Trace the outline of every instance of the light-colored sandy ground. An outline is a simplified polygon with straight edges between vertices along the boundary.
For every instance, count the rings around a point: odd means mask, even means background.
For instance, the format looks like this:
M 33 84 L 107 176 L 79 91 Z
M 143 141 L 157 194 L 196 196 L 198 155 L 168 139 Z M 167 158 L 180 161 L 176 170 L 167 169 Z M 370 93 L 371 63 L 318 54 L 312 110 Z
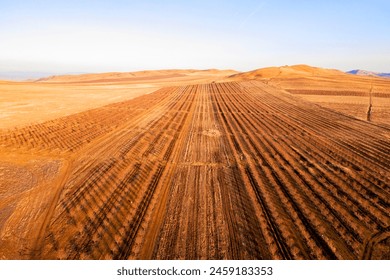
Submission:
M 30 83 L 18 83 L 10 82 L 0 84 L 0 129 L 11 128 L 14 126 L 21 126 L 34 123 L 41 122 L 98 107 L 111 103 L 129 99 L 155 91 L 158 87 L 150 85 L 139 86 L 135 85 L 84 85 L 54 84 Z
M 22 126 L 34 123 L 41 122 L 99 107 L 112 103 L 132 99 L 139 96 L 150 93 L 162 87 L 175 86 L 192 83 L 207 83 L 237 72 L 228 70 L 224 71 L 212 70 L 197 71 L 193 70 L 167 70 L 162 71 L 147 71 L 131 73 L 112 73 L 58 76 L 46 78 L 33 82 L 16 82 L 0 81 L 0 129 L 11 128 L 15 126 Z

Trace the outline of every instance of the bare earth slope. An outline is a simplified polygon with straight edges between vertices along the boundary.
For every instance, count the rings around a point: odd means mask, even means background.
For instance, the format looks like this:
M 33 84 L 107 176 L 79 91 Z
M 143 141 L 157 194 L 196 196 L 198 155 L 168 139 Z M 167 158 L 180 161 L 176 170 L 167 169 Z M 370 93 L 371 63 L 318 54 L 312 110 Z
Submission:
M 177 81 L 175 82 L 186 81 L 190 81 L 195 84 L 197 80 L 205 82 L 211 80 L 236 74 L 239 72 L 232 70 L 227 70 L 209 69 L 207 70 L 153 70 L 133 72 L 121 72 L 103 73 L 93 74 L 71 75 L 54 76 L 38 79 L 37 82 L 46 83 L 123 83 L 127 83 L 152 82 L 154 83 L 159 82 L 163 83 Z
M 0 258 L 55 259 L 325 259 L 389 258 L 390 194 L 390 128 L 325 108 L 281 89 L 293 83 L 289 80 L 269 80 L 208 83 L 165 87 L 147 95 L 39 123 L 0 132 L 0 173 L 2 177 L 0 188 Z
M 284 89 L 290 93 L 305 100 L 310 101 L 327 108 L 345 114 L 367 121 L 367 114 L 371 101 L 370 121 L 380 125 L 390 126 L 390 80 L 386 78 L 358 76 L 331 69 L 325 69 L 303 65 L 295 65 L 293 66 L 271 67 L 232 75 L 225 81 L 235 81 L 258 80 L 276 87 Z
M 326 69 L 305 65 L 301 65 L 285 66 L 277 67 L 273 67 L 263 68 L 247 72 L 239 73 L 234 74 L 229 77 L 232 80 L 240 81 L 242 80 L 265 79 L 269 79 L 282 78 L 286 79 L 295 78 L 300 78 L 324 76 L 334 76 L 347 75 L 342 72 L 338 70 L 330 69 Z

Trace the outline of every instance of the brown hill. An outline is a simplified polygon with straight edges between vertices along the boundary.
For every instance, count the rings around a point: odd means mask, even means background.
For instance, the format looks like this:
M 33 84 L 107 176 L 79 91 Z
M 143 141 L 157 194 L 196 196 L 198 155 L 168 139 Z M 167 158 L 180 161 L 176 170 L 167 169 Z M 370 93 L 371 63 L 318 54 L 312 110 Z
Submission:
M 304 65 L 294 65 L 292 66 L 272 67 L 264 68 L 232 75 L 224 81 L 239 81 L 259 80 L 271 85 L 278 87 L 293 93 L 299 93 L 328 95 L 332 92 L 344 92 L 354 93 L 358 92 L 358 95 L 366 95 L 371 91 L 375 91 L 378 96 L 388 95 L 390 82 L 388 78 L 361 76 L 348 74 L 338 70 L 321 68 Z
M 150 81 L 172 79 L 197 76 L 224 77 L 238 73 L 237 71 L 231 70 L 220 70 L 216 69 L 200 70 L 181 70 L 173 69 L 171 70 L 151 70 L 132 72 L 118 72 L 100 73 L 92 74 L 70 75 L 51 76 L 36 80 L 36 82 L 55 83 L 100 83 L 123 82 Z
M 325 69 L 301 64 L 301 65 L 286 66 L 276 67 L 270 67 L 258 69 L 252 71 L 240 73 L 235 74 L 230 76 L 229 79 L 236 80 L 244 80 L 261 79 L 284 78 L 307 77 L 324 76 L 347 75 L 339 70 L 331 69 Z

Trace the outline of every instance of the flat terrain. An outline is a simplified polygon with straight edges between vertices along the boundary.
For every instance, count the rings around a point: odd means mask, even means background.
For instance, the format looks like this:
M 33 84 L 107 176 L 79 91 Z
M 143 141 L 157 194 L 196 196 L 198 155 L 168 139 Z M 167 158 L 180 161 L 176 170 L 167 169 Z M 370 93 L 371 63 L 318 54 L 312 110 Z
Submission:
M 154 91 L 160 88 L 175 85 L 181 85 L 191 83 L 206 83 L 237 72 L 229 70 L 222 71 L 214 70 L 205 70 L 201 71 L 191 70 L 163 70 L 159 71 L 146 71 L 127 73 L 111 73 L 56 76 L 40 79 L 36 81 L 22 82 L 0 81 L 0 129 L 11 128 L 45 121 L 99 107 L 112 103 L 131 99 Z
M 355 259 L 363 258 L 390 259 L 390 130 L 387 119 L 377 122 L 355 117 L 353 113 L 322 105 L 327 102 L 334 104 L 340 103 L 340 94 L 334 99 L 309 100 L 316 94 L 306 94 L 307 86 L 292 89 L 291 75 L 282 79 L 229 77 L 223 83 L 210 76 L 196 79 L 190 85 L 187 75 L 182 81 L 154 84 L 158 89 L 151 93 L 67 115 L 19 127 L 0 130 L 0 258 L 7 259 Z M 380 104 L 388 104 L 388 84 L 384 83 Z M 335 92 L 321 81 L 323 91 Z M 54 86 L 56 82 L 41 81 L 45 85 Z
M 84 111 L 88 109 L 100 107 L 104 105 L 123 100 L 128 100 L 138 96 L 152 92 L 160 87 L 152 85 L 125 85 L 95 84 L 84 85 L 66 84 L 48 84 L 28 82 L 0 82 L 0 88 L 1 92 L 0 97 L 0 129 L 11 128 L 15 126 L 23 126 L 45 121 L 64 116 Z

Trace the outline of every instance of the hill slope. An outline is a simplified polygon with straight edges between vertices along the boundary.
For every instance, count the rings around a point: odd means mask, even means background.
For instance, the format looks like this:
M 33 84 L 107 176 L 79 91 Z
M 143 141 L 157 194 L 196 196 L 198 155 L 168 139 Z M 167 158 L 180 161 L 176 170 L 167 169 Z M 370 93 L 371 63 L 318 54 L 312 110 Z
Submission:
M 301 65 L 286 66 L 276 67 L 270 67 L 258 69 L 252 71 L 235 74 L 230 76 L 229 78 L 235 80 L 244 80 L 259 79 L 282 78 L 305 77 L 325 76 L 346 75 L 342 72 L 338 70 L 330 69 L 325 69 L 301 64 Z
M 202 76 L 219 77 L 223 77 L 238 73 L 237 71 L 231 70 L 220 70 L 216 69 L 200 70 L 179 70 L 173 69 L 171 70 L 152 70 L 133 72 L 118 72 L 100 73 L 92 74 L 70 75 L 51 76 L 43 78 L 36 80 L 36 82 L 55 83 L 99 83 L 124 82 L 147 81 L 151 80 L 174 79 L 186 77 Z

